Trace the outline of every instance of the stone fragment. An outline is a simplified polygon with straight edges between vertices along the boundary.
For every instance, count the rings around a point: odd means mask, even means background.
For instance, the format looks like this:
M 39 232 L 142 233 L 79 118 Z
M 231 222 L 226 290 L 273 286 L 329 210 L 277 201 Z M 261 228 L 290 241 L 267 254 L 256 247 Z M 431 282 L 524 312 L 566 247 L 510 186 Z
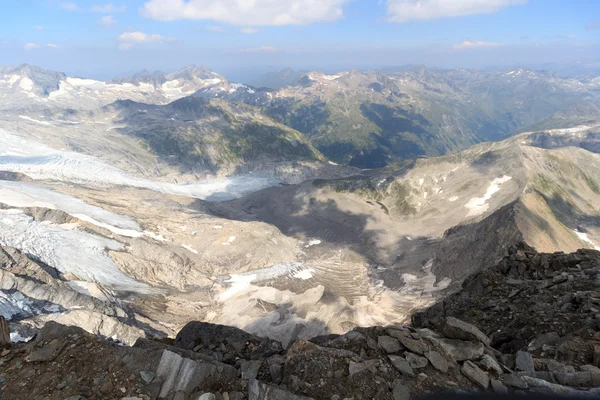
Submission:
M 296 395 L 281 388 L 263 383 L 255 379 L 249 381 L 248 390 L 248 400 L 308 400 L 311 398 Z
M 405 352 L 404 356 L 409 363 L 412 368 L 414 369 L 418 369 L 426 367 L 428 364 L 428 359 L 410 352 Z
M 496 394 L 504 395 L 508 395 L 508 390 L 506 386 L 500 381 L 495 379 L 493 379 L 490 381 L 492 389 Z
M 24 361 L 31 362 L 47 362 L 52 361 L 58 357 L 66 345 L 66 341 L 62 340 L 54 339 L 48 344 L 40 349 L 33 352 L 26 357 Z
M 448 338 L 469 341 L 476 340 L 488 345 L 490 344 L 490 339 L 486 335 L 473 325 L 452 317 L 447 317 L 441 328 L 441 333 Z
M 502 375 L 503 374 L 503 370 L 502 368 L 494 358 L 487 354 L 483 354 L 482 358 L 478 363 L 479 367 L 488 372 L 493 373 L 498 376 Z
M 409 400 L 410 398 L 410 393 L 408 389 L 400 379 L 396 379 L 394 382 L 393 393 L 392 391 L 393 399 L 396 400 Z
M 398 356 L 391 355 L 387 355 L 390 360 L 393 366 L 403 375 L 410 377 L 414 377 L 414 372 L 408 361 L 402 357 Z
M 388 353 L 396 353 L 400 351 L 402 349 L 400 344 L 398 340 L 395 338 L 388 336 L 379 336 L 378 339 L 378 347 L 379 347 L 383 349 Z
M 535 371 L 533 358 L 531 354 L 527 352 L 521 351 L 516 352 L 515 367 L 516 371 Z
M 557 344 L 561 337 L 555 332 L 549 332 L 541 335 L 535 338 L 528 346 L 528 351 L 532 352 L 536 352 L 541 350 L 544 345 L 549 345 L 553 346 Z
M 409 337 L 398 337 L 398 339 L 402 345 L 412 352 L 417 354 L 422 355 L 428 350 L 425 344 L 420 340 L 416 340 Z
M 479 342 L 471 342 L 463 341 L 455 339 L 439 339 L 438 341 L 444 350 L 456 361 L 473 360 L 481 358 L 484 353 L 484 347 L 483 343 Z
M 197 397 L 197 400 L 216 400 L 216 396 L 214 394 L 210 393 L 205 393 Z
M 262 364 L 262 360 L 252 360 L 248 361 L 244 360 L 240 362 L 241 379 L 245 380 L 256 379 L 260 368 Z
M 490 383 L 490 379 L 488 375 L 476 365 L 473 362 L 468 360 L 462 365 L 461 372 L 472 381 L 483 389 L 487 389 Z
M 105 383 L 100 387 L 99 391 L 104 394 L 107 394 L 113 391 L 114 387 L 112 383 L 110 381 Z
M 140 371 L 140 375 L 142 383 L 143 383 L 146 385 L 150 384 L 154 379 L 156 375 L 156 373 L 152 371 Z
M 426 353 L 425 351 L 425 356 L 429 361 L 432 365 L 433 367 L 441 372 L 445 373 L 447 372 L 449 368 L 449 364 L 445 357 L 442 356 L 439 352 L 433 351 L 427 351 Z
M 566 386 L 577 387 L 588 387 L 592 385 L 592 373 L 588 372 L 575 372 L 571 373 L 555 373 L 556 380 L 562 385 Z
M 525 380 L 521 377 L 513 373 L 514 374 L 507 374 L 502 376 L 501 379 L 504 384 L 511 387 L 519 389 L 525 389 L 529 388 Z

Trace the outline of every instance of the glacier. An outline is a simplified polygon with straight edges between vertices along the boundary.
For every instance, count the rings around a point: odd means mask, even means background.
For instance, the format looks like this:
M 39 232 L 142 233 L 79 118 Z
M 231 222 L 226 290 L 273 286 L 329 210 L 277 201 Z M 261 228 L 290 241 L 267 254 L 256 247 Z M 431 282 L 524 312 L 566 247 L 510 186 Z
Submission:
M 126 186 L 147 189 L 167 194 L 178 195 L 219 202 L 235 199 L 266 188 L 279 185 L 280 181 L 272 177 L 258 174 L 239 175 L 220 178 L 207 179 L 185 184 L 178 184 L 154 181 L 135 177 L 118 168 L 112 166 L 95 157 L 68 151 L 58 150 L 37 142 L 25 139 L 0 129 L 0 170 L 25 174 L 35 180 L 45 180 L 75 183 L 92 186 Z

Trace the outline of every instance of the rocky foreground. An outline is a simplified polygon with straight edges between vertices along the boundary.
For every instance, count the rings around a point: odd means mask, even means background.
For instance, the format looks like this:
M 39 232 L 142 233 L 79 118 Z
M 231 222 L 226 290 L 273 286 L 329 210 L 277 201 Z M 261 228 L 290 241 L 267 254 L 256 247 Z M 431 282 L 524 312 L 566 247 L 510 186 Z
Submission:
M 462 290 L 414 316 L 412 326 L 357 328 L 343 335 L 331 335 L 296 341 L 284 349 L 279 342 L 255 336 L 235 328 L 199 322 L 188 323 L 171 342 L 139 339 L 132 348 L 91 335 L 80 329 L 48 322 L 31 343 L 7 345 L 0 355 L 0 399 L 169 399 L 174 400 L 247 399 L 410 399 L 434 392 L 480 392 L 508 394 L 540 393 L 584 397 L 600 397 L 600 252 L 584 250 L 571 254 L 540 254 L 522 243 L 510 249 L 510 254 L 497 265 L 467 279 Z

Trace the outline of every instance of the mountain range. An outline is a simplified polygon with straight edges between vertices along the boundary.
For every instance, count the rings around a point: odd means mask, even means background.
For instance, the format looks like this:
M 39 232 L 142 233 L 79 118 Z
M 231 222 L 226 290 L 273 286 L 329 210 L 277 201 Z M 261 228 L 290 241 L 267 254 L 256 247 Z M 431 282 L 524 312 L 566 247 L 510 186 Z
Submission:
M 8 319 L 14 340 L 32 337 L 48 320 L 81 327 L 90 332 L 131 344 L 140 336 L 165 338 L 173 335 L 192 319 L 233 326 L 289 344 L 300 338 L 345 332 L 359 326 L 404 324 L 418 310 L 459 289 L 468 276 L 500 261 L 511 247 L 523 241 L 543 252 L 600 249 L 600 149 L 599 78 L 562 78 L 547 72 L 518 69 L 492 72 L 414 68 L 392 73 L 348 71 L 330 75 L 315 71 L 302 74 L 294 83 L 276 88 L 258 88 L 233 82 L 203 67 L 189 67 L 175 73 L 146 72 L 105 82 L 73 77 L 26 65 L 0 68 L 0 312 Z

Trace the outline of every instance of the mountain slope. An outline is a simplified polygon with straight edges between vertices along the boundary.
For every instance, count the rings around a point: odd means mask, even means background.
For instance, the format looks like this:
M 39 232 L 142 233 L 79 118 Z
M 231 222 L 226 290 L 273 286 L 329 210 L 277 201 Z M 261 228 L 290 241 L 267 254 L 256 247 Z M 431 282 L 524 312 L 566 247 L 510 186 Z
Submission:
M 201 90 L 195 95 L 205 97 L 216 96 L 233 101 L 240 101 L 263 106 L 274 118 L 306 134 L 317 148 L 334 161 L 360 167 L 372 168 L 381 167 L 396 161 L 422 156 L 440 155 L 466 148 L 475 143 L 501 139 L 518 128 L 529 125 L 558 111 L 585 100 L 598 102 L 600 88 L 594 83 L 560 78 L 542 71 L 519 70 L 491 73 L 461 70 L 434 70 L 418 67 L 401 73 L 385 75 L 380 73 L 344 72 L 329 75 L 318 72 L 307 73 L 295 84 L 272 91 L 214 92 Z

